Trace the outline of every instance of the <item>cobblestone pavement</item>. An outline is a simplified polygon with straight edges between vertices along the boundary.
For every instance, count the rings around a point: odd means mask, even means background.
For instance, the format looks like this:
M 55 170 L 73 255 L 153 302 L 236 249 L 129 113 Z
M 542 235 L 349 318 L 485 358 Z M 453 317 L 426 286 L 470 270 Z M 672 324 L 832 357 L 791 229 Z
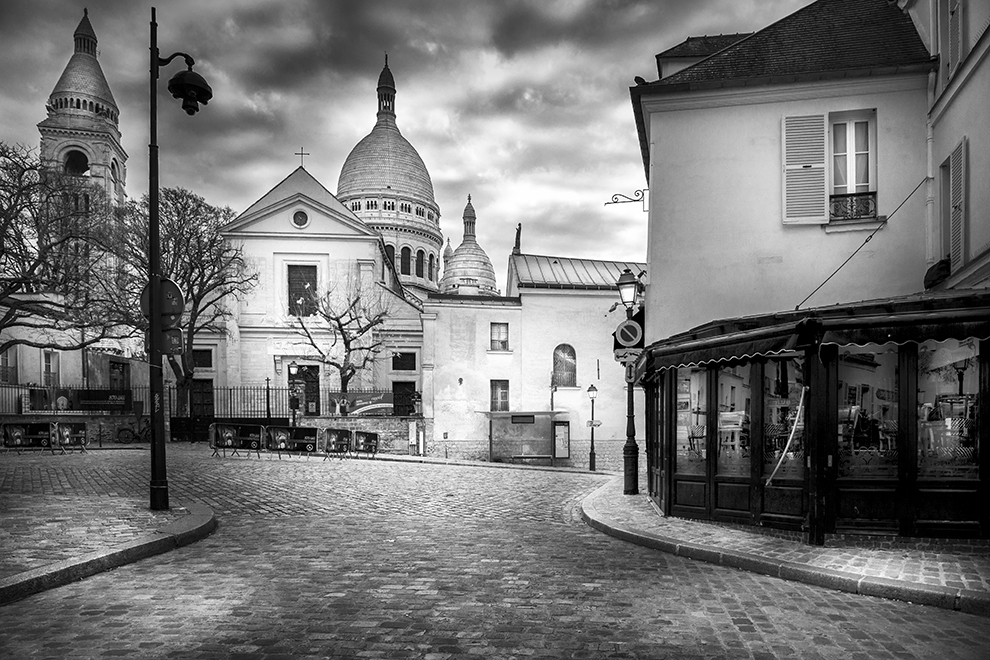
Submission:
M 990 658 L 990 627 L 984 617 L 834 591 L 690 560 L 620 541 L 595 531 L 580 521 L 579 502 L 607 480 L 603 476 L 578 473 L 366 461 L 211 459 L 205 446 L 168 446 L 171 503 L 204 503 L 215 510 L 221 526 L 212 536 L 198 543 L 0 607 L 0 658 L 348 658 L 803 658 L 827 659 Z M 94 452 L 70 457 L 17 456 L 0 460 L 0 494 L 39 499 L 104 496 L 109 487 L 120 498 L 147 497 L 148 455 L 142 452 Z

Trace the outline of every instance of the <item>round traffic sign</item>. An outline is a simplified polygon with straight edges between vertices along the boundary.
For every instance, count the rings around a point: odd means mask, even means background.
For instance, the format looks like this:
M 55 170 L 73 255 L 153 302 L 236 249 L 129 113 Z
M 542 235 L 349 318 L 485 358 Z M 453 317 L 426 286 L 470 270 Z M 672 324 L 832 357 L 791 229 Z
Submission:
M 621 346 L 628 347 L 633 347 L 638 345 L 641 341 L 643 337 L 643 330 L 639 323 L 631 319 L 627 319 L 619 324 L 615 332 L 615 339 Z

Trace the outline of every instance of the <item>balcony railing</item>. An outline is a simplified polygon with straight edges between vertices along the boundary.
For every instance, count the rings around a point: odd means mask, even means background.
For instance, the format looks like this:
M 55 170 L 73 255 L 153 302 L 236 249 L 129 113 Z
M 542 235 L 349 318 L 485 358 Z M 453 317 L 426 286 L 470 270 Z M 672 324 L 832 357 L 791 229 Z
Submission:
M 830 221 L 838 222 L 877 219 L 877 211 L 876 192 L 830 195 Z

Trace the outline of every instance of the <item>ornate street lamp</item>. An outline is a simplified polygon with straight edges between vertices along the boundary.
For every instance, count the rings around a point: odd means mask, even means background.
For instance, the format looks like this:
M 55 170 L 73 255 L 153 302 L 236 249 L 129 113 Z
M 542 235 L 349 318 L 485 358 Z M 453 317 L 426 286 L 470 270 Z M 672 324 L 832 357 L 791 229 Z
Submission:
M 293 359 L 288 366 L 289 374 L 290 376 L 294 377 L 298 374 L 299 366 Z
M 162 304 L 159 199 L 159 151 L 157 141 L 157 85 L 160 68 L 169 64 L 174 58 L 182 56 L 188 68 L 169 81 L 168 90 L 174 97 L 183 99 L 182 108 L 190 115 L 195 114 L 201 102 L 204 106 L 212 97 L 212 89 L 200 75 L 192 71 L 194 60 L 186 53 L 175 53 L 164 59 L 160 58 L 157 43 L 156 10 L 153 6 L 150 28 L 150 132 L 149 155 L 149 350 L 151 397 L 151 467 L 150 500 L 152 510 L 169 510 L 169 501 L 165 457 L 164 390 L 162 360 Z
M 589 459 L 589 471 L 596 471 L 595 432 L 595 400 L 597 396 L 597 389 L 593 384 L 589 386 L 587 391 L 591 404 L 591 433 Z
M 630 381 L 627 385 L 627 414 L 626 441 L 623 447 L 624 473 L 624 494 L 631 495 L 638 494 L 638 446 L 635 440 L 634 402 L 634 384 Z M 627 319 L 631 321 L 634 315 L 635 308 L 640 302 L 643 286 L 638 276 L 634 275 L 629 269 L 625 269 L 618 279 L 617 284 L 621 301 L 626 309 Z

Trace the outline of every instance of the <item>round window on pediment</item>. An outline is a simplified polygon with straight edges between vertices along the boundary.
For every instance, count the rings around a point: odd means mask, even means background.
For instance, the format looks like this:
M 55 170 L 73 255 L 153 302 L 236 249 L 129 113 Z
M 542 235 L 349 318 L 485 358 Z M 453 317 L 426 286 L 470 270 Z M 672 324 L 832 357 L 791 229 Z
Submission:
M 294 213 L 292 217 L 292 221 L 294 225 L 298 228 L 302 228 L 306 227 L 309 223 L 309 219 L 307 214 L 303 211 L 299 210 Z

